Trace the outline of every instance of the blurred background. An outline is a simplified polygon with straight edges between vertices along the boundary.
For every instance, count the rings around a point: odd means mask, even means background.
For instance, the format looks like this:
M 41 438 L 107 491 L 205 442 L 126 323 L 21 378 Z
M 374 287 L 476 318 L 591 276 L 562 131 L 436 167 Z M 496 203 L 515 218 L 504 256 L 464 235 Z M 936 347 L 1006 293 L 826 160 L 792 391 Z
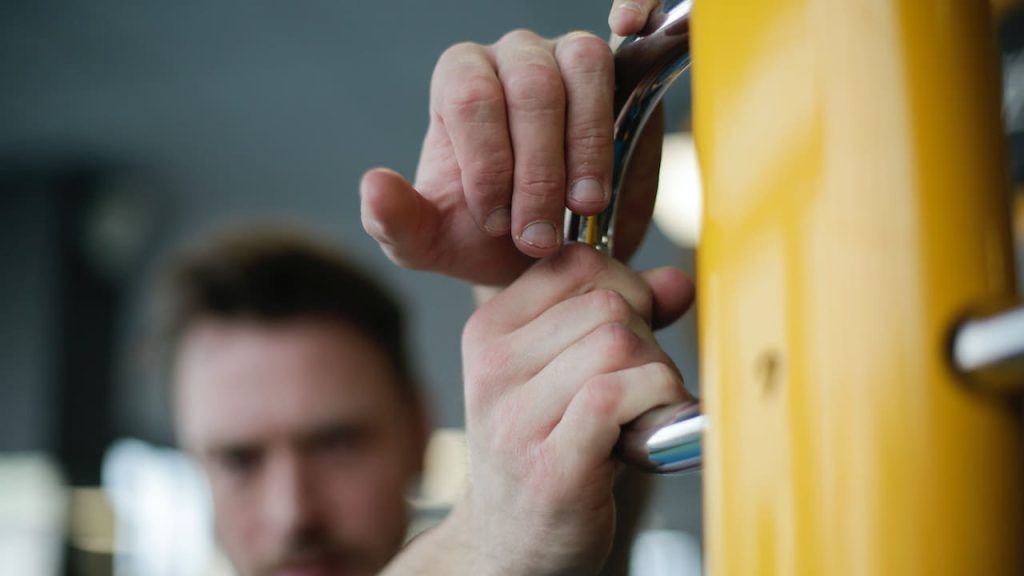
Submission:
M 147 368 L 144 347 L 147 295 L 162 257 L 196 235 L 228 223 L 254 219 L 298 223 L 333 239 L 402 296 L 412 314 L 415 355 L 431 398 L 435 425 L 456 436 L 463 423 L 459 335 L 472 307 L 468 290 L 458 281 L 396 269 L 363 232 L 358 215 L 358 178 L 368 167 L 387 165 L 412 178 L 426 125 L 429 81 L 434 62 L 446 46 L 465 39 L 489 44 L 513 28 L 528 28 L 548 37 L 581 28 L 605 35 L 609 0 L 477 2 L 388 2 L 5 2 L 0 5 L 0 505 L 0 570 L 22 566 L 10 574 L 229 574 L 213 549 L 204 489 L 188 462 L 174 449 L 168 406 L 160 380 Z M 680 173 L 665 174 L 665 185 L 689 191 L 674 215 L 659 214 L 659 222 L 685 222 L 684 231 L 653 228 L 635 262 L 641 269 L 672 262 L 693 273 L 700 191 L 688 131 L 689 93 L 685 77 L 668 96 L 669 126 L 679 130 L 667 152 Z M 700 474 L 659 478 L 642 545 L 698 557 L 701 538 Z M 1015 183 L 1024 180 L 1024 19 L 1011 14 L 1000 24 L 1005 86 L 1005 116 Z M 660 335 L 695 393 L 699 392 L 695 321 L 692 314 Z M 423 515 L 443 513 L 445 498 L 440 496 Z M 1019 195 L 1009 199 L 1019 216 L 1024 210 Z M 1018 247 L 1024 219 L 1017 217 Z M 191 507 L 175 506 L 185 494 Z

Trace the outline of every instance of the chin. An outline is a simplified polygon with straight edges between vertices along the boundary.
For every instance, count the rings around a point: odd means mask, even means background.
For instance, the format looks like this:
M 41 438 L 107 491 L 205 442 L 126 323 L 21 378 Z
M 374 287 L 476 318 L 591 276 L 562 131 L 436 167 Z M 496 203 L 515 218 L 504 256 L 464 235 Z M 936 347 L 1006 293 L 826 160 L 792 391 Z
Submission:
M 328 560 L 319 560 L 299 563 L 282 566 L 270 572 L 271 576 L 373 576 L 378 573 L 378 569 L 369 567 L 364 563 L 360 563 L 333 558 Z
M 305 565 L 305 566 L 290 568 L 284 568 L 274 572 L 274 576 L 362 576 L 364 573 L 360 571 L 349 570 L 344 568 L 331 565 Z

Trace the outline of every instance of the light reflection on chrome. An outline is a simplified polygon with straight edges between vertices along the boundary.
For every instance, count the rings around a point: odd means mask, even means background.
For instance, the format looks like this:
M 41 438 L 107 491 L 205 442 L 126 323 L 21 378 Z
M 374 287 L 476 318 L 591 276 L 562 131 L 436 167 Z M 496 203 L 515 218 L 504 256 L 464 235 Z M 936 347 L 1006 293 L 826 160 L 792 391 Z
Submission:
M 615 49 L 616 99 L 616 117 L 614 127 L 614 154 L 611 197 L 608 208 L 599 215 L 586 217 L 567 213 L 566 237 L 568 241 L 584 242 L 607 254 L 612 254 L 615 219 L 627 166 L 642 130 L 670 85 L 690 66 L 690 18 L 693 0 L 670 0 L 663 3 L 651 13 L 645 28 L 640 34 L 627 38 Z M 665 473 L 699 469 L 702 463 L 702 439 L 705 421 L 697 402 L 651 410 L 623 429 L 616 451 L 622 460 L 647 471 Z

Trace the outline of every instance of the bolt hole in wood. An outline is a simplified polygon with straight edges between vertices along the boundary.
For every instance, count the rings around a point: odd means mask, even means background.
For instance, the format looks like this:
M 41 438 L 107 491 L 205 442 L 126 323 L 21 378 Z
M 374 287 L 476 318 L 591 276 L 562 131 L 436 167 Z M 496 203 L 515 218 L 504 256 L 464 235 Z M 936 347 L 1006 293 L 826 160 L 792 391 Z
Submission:
M 763 393 L 767 395 L 775 395 L 781 387 L 782 381 L 782 363 L 781 354 L 775 350 L 765 350 L 759 356 L 755 364 L 755 372 L 757 381 L 759 382 Z

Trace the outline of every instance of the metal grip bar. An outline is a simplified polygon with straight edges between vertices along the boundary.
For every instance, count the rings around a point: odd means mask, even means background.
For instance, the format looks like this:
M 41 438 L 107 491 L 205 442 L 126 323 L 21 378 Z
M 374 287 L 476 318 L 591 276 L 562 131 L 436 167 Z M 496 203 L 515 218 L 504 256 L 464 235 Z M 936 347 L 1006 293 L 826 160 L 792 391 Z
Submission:
M 1024 304 L 989 315 L 973 317 L 960 324 L 955 330 L 950 351 L 954 367 L 969 382 L 980 387 L 997 391 L 1024 391 Z
M 693 0 L 669 0 L 664 2 L 650 15 L 645 29 L 639 34 L 625 39 L 614 52 L 616 87 L 612 188 L 608 207 L 600 215 L 584 217 L 569 213 L 566 229 L 566 240 L 586 243 L 607 254 L 612 255 L 615 219 L 627 166 L 642 130 L 667 89 L 690 65 L 689 26 Z M 623 428 L 616 450 L 621 459 L 644 470 L 660 473 L 678 472 L 700 468 L 702 461 L 701 443 L 705 422 L 698 402 L 655 408 Z
M 626 169 L 643 128 L 668 88 L 690 65 L 689 27 L 693 0 L 671 0 L 662 3 L 649 17 L 646 27 L 640 34 L 626 38 L 614 52 L 616 90 L 615 97 L 614 149 L 612 183 L 609 206 L 601 213 L 594 216 L 580 216 L 569 212 L 566 233 L 566 240 L 586 243 L 611 256 L 615 221 Z

